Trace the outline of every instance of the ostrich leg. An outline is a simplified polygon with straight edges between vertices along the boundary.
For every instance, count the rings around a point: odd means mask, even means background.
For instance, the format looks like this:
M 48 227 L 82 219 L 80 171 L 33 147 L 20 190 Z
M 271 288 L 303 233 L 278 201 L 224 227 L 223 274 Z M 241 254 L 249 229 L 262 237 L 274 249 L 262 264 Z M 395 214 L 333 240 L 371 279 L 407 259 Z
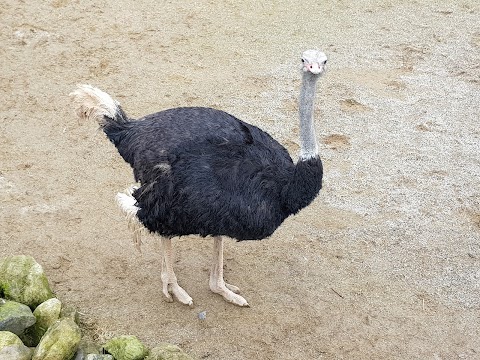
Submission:
M 225 300 L 239 306 L 243 306 L 248 307 L 249 305 L 245 299 L 242 296 L 238 295 L 239 289 L 235 286 L 225 283 L 223 276 L 223 237 L 214 237 L 214 252 L 213 263 L 211 271 L 209 283 L 211 291 L 215 293 L 219 294 L 223 296 Z
M 179 302 L 191 306 L 193 305 L 193 300 L 183 288 L 178 285 L 177 279 L 173 269 L 173 255 L 171 239 L 161 237 L 162 255 L 162 260 L 161 277 L 163 285 L 163 293 L 166 297 L 169 302 L 173 301 L 171 294 L 173 294 Z

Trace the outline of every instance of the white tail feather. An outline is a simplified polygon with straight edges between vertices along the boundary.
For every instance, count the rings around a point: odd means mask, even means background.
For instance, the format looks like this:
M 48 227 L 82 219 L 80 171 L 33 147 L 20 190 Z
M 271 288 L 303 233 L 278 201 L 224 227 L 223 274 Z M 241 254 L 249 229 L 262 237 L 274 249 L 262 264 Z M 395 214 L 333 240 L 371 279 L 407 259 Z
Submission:
M 75 105 L 75 110 L 78 117 L 82 119 L 97 121 L 101 126 L 105 126 L 105 116 L 114 119 L 118 111 L 119 103 L 106 93 L 101 90 L 90 85 L 78 85 L 77 89 L 68 95 L 72 98 Z
M 128 224 L 129 228 L 133 231 L 133 239 L 135 247 L 140 251 L 141 243 L 142 245 L 141 237 L 141 233 L 145 228 L 140 222 L 136 215 L 140 208 L 136 204 L 136 199 L 132 195 L 136 187 L 132 186 L 123 193 L 117 193 L 116 198 L 118 204 L 120 208 L 126 217 Z

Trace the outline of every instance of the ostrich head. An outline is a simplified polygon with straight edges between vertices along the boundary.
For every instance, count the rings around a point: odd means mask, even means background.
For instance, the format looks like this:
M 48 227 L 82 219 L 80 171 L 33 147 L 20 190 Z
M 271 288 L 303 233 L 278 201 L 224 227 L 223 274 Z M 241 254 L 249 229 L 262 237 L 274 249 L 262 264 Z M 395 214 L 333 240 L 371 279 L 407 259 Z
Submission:
M 303 72 L 308 72 L 314 75 L 321 76 L 326 70 L 327 57 L 323 52 L 316 50 L 305 50 L 302 55 L 302 68 Z

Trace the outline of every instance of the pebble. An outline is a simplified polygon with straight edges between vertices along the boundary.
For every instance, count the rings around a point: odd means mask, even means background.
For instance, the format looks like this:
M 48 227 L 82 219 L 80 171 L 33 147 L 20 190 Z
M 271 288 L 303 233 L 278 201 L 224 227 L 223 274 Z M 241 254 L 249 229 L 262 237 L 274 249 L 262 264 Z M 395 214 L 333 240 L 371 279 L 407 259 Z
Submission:
M 198 314 L 198 318 L 201 320 L 205 320 L 206 318 L 207 312 L 205 311 L 203 311 Z

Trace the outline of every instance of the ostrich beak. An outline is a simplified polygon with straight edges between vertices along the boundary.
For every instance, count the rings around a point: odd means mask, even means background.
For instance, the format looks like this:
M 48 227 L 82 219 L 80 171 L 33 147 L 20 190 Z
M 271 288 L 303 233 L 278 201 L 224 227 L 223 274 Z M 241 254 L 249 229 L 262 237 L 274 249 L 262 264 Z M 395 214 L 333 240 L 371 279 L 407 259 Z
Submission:
M 317 75 L 323 73 L 325 69 L 325 64 L 321 64 L 317 62 L 312 62 L 312 63 L 304 65 L 304 71 L 308 71 L 315 75 Z
M 317 63 L 315 62 L 310 65 L 309 71 L 314 74 L 318 74 L 322 72 L 323 70 L 323 66 L 321 66 Z

